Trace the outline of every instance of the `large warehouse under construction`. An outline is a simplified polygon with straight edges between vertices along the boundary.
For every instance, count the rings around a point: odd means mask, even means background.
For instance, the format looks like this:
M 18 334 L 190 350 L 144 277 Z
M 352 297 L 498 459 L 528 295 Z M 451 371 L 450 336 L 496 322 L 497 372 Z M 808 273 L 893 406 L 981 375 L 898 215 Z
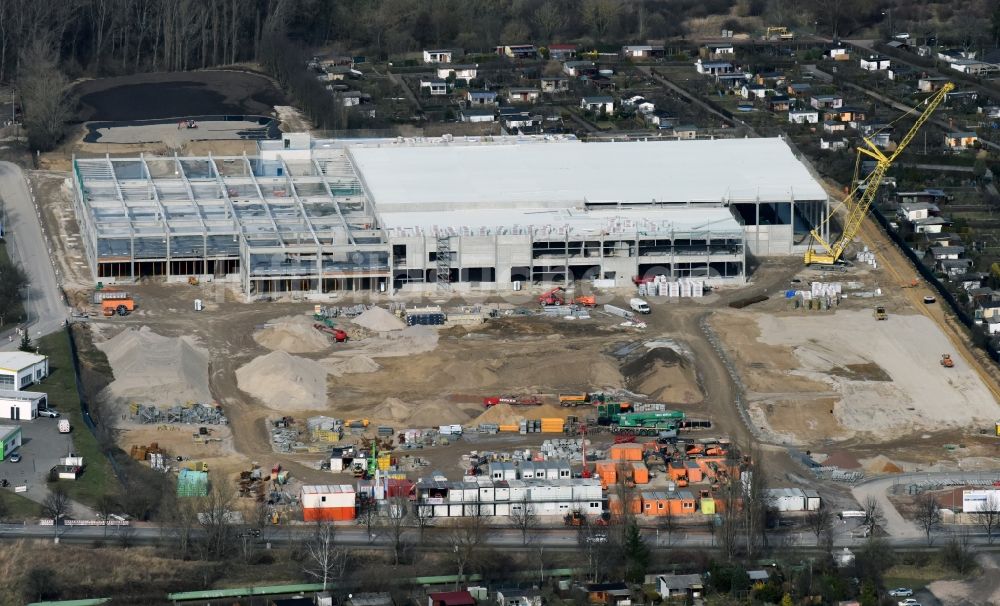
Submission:
M 712 284 L 743 284 L 747 257 L 798 254 L 807 247 L 809 230 L 828 213 L 828 195 L 779 138 L 587 143 L 568 137 L 488 137 L 416 139 L 323 140 L 304 134 L 284 134 L 281 140 L 260 142 L 257 155 L 74 159 L 75 203 L 90 265 L 98 281 L 128 281 L 145 276 L 185 279 L 194 276 L 238 282 L 248 298 L 285 293 L 319 294 L 345 291 L 509 289 L 518 285 L 599 279 L 625 286 L 637 275 L 664 275 L 671 279 L 695 277 Z

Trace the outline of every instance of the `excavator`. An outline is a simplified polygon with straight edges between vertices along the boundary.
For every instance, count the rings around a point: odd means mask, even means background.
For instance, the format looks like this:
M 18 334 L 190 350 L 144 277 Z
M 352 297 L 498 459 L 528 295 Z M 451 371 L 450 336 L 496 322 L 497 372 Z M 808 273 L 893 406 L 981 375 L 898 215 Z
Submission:
M 833 209 L 827 217 L 815 228 L 811 231 L 811 241 L 804 257 L 805 264 L 810 266 L 829 267 L 842 265 L 841 258 L 847 247 L 859 233 L 861 226 L 871 207 L 888 170 L 901 153 L 905 150 L 920 129 L 955 87 L 954 83 L 948 82 L 925 101 L 926 106 L 912 127 L 902 139 L 894 151 L 888 156 L 868 137 L 863 137 L 864 146 L 858 146 L 854 182 L 858 184 L 841 203 L 847 210 L 847 216 L 842 233 L 836 241 L 828 242 L 822 235 L 823 229 L 837 212 L 838 208 Z M 862 182 L 857 178 L 862 158 L 866 156 L 877 161 L 874 169 Z M 855 202 L 854 197 L 863 186 L 863 192 Z

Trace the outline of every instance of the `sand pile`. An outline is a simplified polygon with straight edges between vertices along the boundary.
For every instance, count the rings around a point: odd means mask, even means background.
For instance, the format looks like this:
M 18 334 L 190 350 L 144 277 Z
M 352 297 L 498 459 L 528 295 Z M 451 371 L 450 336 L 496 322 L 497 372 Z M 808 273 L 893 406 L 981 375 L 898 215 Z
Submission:
M 514 424 L 518 423 L 525 418 L 522 414 L 507 403 L 501 403 L 491 407 L 474 419 L 471 424 L 476 425 L 484 423 L 505 424 Z
M 400 330 L 406 327 L 405 323 L 390 312 L 380 307 L 372 307 L 353 319 L 354 324 L 375 332 L 386 332 Z
M 162 405 L 176 405 L 191 402 L 209 403 L 213 400 L 209 389 L 208 366 L 209 358 L 207 350 L 200 347 L 192 337 L 171 338 L 155 334 L 146 326 L 138 330 L 127 329 L 97 346 L 105 353 L 112 368 L 115 379 L 105 390 L 111 399 L 127 399 L 132 401 Z
M 518 409 L 525 418 L 531 420 L 538 420 L 544 418 L 564 418 L 569 414 L 576 414 L 579 416 L 585 416 L 589 413 L 593 412 L 593 407 L 588 405 L 576 408 L 559 406 L 551 404 L 544 404 L 537 406 L 519 407 Z
M 397 330 L 382 332 L 377 336 L 355 342 L 355 346 L 349 349 L 334 350 L 330 361 L 342 356 L 350 356 L 363 355 L 371 358 L 382 357 L 408 356 L 432 351 L 438 346 L 438 333 L 434 327 L 418 325 Z
M 313 327 L 314 322 L 309 317 L 298 315 L 300 316 L 288 316 L 272 321 L 264 328 L 255 332 L 253 337 L 256 342 L 267 349 L 282 351 L 290 353 L 306 353 L 322 351 L 330 347 L 330 340 L 326 335 Z
M 472 417 L 466 410 L 444 400 L 436 400 L 434 401 L 425 401 L 413 407 L 413 412 L 407 419 L 406 424 L 411 427 L 434 427 L 444 424 L 466 423 Z
M 338 377 L 347 374 L 368 373 L 375 372 L 383 368 L 370 357 L 363 355 L 356 355 L 351 357 L 341 358 L 336 357 L 324 359 L 322 363 L 326 365 L 331 374 Z
M 688 360 L 670 347 L 656 347 L 623 365 L 621 371 L 625 378 L 627 388 L 631 391 L 643 394 L 660 401 L 693 403 L 702 401 L 701 391 L 690 375 Z
M 402 422 L 409 418 L 412 412 L 410 405 L 397 398 L 391 397 L 385 400 L 371 410 L 371 416 L 381 421 L 392 422 Z
M 282 411 L 291 410 L 318 410 L 327 408 L 327 368 L 319 362 L 291 355 L 282 351 L 276 351 L 256 358 L 236 371 L 237 383 L 240 389 L 259 400 L 269 408 Z
M 892 460 L 884 455 L 880 454 L 870 459 L 865 460 L 863 467 L 865 472 L 874 474 L 885 473 L 902 473 L 903 469 Z

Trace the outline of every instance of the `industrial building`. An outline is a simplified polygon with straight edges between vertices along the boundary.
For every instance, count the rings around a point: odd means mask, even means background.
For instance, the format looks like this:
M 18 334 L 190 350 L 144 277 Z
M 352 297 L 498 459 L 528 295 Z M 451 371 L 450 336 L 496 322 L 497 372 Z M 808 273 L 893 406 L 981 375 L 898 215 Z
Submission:
M 38 417 L 38 410 L 47 408 L 47 394 L 37 392 L 0 389 L 0 418 L 15 420 L 30 420 Z
M 321 295 L 346 291 L 509 290 L 525 285 L 599 279 L 624 287 L 637 275 L 664 275 L 670 280 L 693 277 L 711 284 L 743 284 L 748 256 L 791 255 L 806 250 L 809 230 L 828 213 L 828 195 L 781 138 L 583 143 L 571 136 L 329 140 L 313 139 L 307 134 L 284 134 L 281 140 L 260 142 L 256 156 L 73 158 L 74 202 L 94 279 L 110 283 L 152 276 L 185 281 L 189 276 L 237 283 L 248 299 L 285 294 Z
M 343 521 L 356 519 L 356 495 L 354 487 L 347 485 L 303 485 L 300 492 L 300 500 L 303 510 L 303 519 L 308 522 L 313 521 Z
M 484 476 L 473 481 L 454 482 L 437 479 L 421 479 L 414 486 L 417 507 L 422 507 L 431 517 L 496 516 L 508 516 L 524 507 L 531 507 L 534 514 L 541 516 L 554 515 L 565 515 L 575 511 L 588 516 L 602 514 L 604 510 L 604 498 L 599 480 L 590 478 L 513 480 L 495 481 Z
M 48 360 L 47 356 L 18 351 L 14 352 L 0 352 L 0 389 L 5 390 L 19 391 L 32 384 L 45 378 L 49 372 Z

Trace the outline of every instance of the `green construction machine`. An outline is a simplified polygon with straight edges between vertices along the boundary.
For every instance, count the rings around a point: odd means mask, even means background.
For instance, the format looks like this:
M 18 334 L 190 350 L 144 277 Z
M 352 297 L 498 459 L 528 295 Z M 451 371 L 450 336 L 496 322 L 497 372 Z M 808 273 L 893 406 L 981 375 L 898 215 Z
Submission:
M 637 435 L 660 435 L 664 433 L 675 435 L 687 417 L 683 411 L 667 410 L 632 412 L 630 405 L 623 406 L 616 402 L 597 405 L 597 420 L 599 425 L 610 426 L 612 433 L 629 433 Z

